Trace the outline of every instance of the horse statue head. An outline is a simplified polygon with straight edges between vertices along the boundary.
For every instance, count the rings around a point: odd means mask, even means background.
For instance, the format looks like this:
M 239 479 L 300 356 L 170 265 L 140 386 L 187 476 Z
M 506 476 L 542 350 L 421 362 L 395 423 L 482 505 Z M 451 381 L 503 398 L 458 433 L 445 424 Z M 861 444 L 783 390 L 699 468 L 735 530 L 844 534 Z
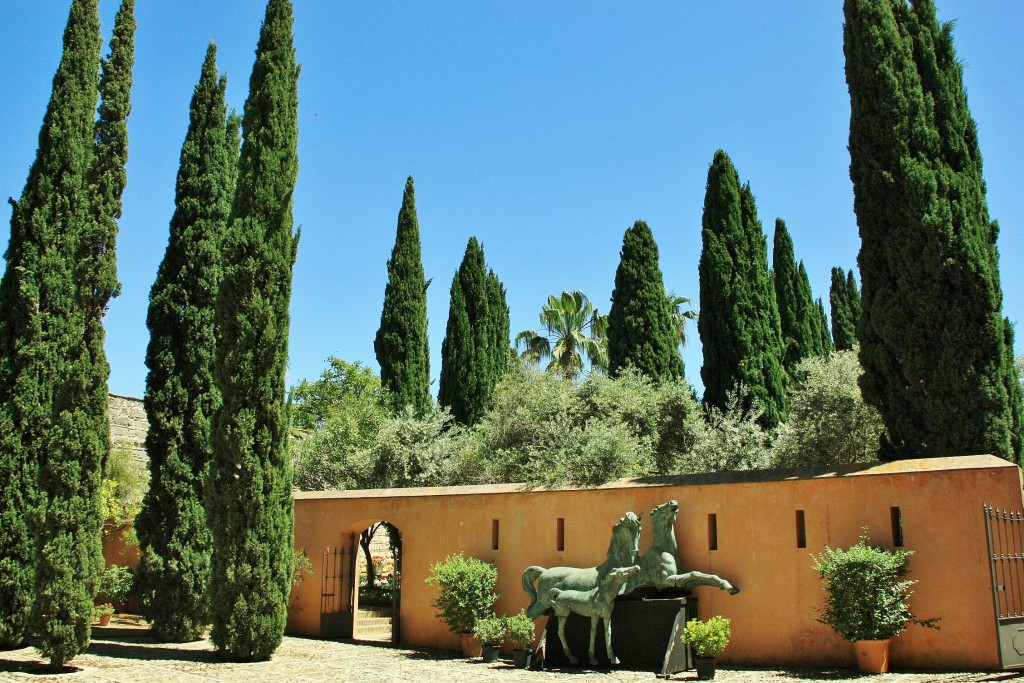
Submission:
M 632 512 L 626 512 L 624 516 L 613 526 L 611 546 L 608 555 L 608 559 L 614 559 L 622 564 L 612 564 L 617 567 L 629 566 L 635 563 L 639 550 L 639 540 L 641 533 L 641 525 L 640 518 Z
M 679 508 L 678 500 L 671 500 L 653 508 L 650 513 L 653 525 L 655 529 L 674 524 Z

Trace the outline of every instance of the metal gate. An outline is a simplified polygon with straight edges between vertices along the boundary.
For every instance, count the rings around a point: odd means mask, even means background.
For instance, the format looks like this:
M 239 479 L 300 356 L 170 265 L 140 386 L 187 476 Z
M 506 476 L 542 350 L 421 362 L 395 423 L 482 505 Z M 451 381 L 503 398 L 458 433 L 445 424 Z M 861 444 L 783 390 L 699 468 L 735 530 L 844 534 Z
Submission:
M 1004 669 L 1024 667 L 1024 512 L 1005 509 L 1001 511 L 989 505 L 984 506 L 994 606 L 997 625 L 1001 664 Z
M 321 637 L 327 639 L 349 639 L 353 637 L 354 616 L 353 609 L 355 602 L 353 593 L 357 582 L 353 578 L 355 574 L 355 560 L 356 536 L 352 534 L 349 545 L 325 549 L 322 566 L 321 611 Z

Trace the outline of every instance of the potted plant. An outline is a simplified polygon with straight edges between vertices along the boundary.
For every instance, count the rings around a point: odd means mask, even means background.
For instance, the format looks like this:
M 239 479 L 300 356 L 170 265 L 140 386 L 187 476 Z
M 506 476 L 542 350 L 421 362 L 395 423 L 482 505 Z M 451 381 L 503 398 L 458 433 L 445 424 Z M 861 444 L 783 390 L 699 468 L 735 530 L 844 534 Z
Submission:
M 112 615 L 115 611 L 111 602 L 93 606 L 93 618 L 98 621 L 100 626 L 105 626 L 109 625 Z
M 477 620 L 474 626 L 474 634 L 482 646 L 482 658 L 485 663 L 497 662 L 499 646 L 505 637 L 506 630 L 505 619 L 492 614 Z
M 694 653 L 694 661 L 698 676 L 702 679 L 714 679 L 716 674 L 716 659 L 728 644 L 731 636 L 730 620 L 721 616 L 715 616 L 706 621 L 695 619 L 689 620 L 685 626 L 681 638 L 684 643 L 690 646 Z
M 529 619 L 523 609 L 519 614 L 506 618 L 505 624 L 509 640 L 514 644 L 513 659 L 516 668 L 525 669 L 529 667 L 532 657 L 531 645 L 535 634 L 535 626 L 533 620 Z
M 937 618 L 921 620 L 914 616 L 909 607 L 910 587 L 916 582 L 905 578 L 908 572 L 907 561 L 913 552 L 897 549 L 892 551 L 869 545 L 866 536 L 846 550 L 826 547 L 823 555 L 814 558 L 814 567 L 825 581 L 826 600 L 816 621 L 830 626 L 841 637 L 853 643 L 860 671 L 868 673 L 883 673 L 889 670 L 889 641 L 905 630 L 908 624 L 916 624 L 937 629 Z
M 493 565 L 472 557 L 466 557 L 461 553 L 446 557 L 444 561 L 432 565 L 426 583 L 437 586 L 440 595 L 432 604 L 437 611 L 436 616 L 443 620 L 451 631 L 461 636 L 463 654 L 469 657 L 480 656 L 480 643 L 474 638 L 473 630 L 478 620 L 490 615 L 498 596 L 494 591 L 497 581 L 497 570 Z

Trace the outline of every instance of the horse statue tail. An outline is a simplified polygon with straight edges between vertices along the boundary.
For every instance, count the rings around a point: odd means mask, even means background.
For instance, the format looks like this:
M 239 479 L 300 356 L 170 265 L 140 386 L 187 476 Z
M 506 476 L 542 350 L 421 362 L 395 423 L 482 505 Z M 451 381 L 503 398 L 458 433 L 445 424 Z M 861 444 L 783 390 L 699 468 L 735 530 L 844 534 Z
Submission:
M 523 589 L 530 598 L 530 604 L 527 611 L 537 603 L 538 599 L 537 591 L 534 585 L 537 579 L 546 569 L 539 566 L 530 566 L 523 572 L 522 579 L 522 585 Z

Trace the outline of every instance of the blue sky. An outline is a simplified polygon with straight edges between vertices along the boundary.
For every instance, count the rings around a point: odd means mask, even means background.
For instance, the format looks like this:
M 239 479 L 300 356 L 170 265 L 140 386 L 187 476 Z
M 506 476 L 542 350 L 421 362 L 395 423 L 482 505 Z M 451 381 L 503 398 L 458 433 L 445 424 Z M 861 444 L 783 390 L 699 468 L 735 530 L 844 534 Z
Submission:
M 373 346 L 405 177 L 414 175 L 428 289 L 432 377 L 438 377 L 451 280 L 471 234 L 483 243 L 488 262 L 508 289 L 513 333 L 534 326 L 548 294 L 581 288 L 607 313 L 623 233 L 637 218 L 649 222 L 659 246 L 666 286 L 697 301 L 701 217 L 707 169 L 716 149 L 724 148 L 754 192 L 770 243 L 776 215 L 785 218 L 816 295 L 827 299 L 830 267 L 855 268 L 859 246 L 846 153 L 849 111 L 842 52 L 842 2 L 818 0 L 620 3 L 608 0 L 544 2 L 372 2 L 295 0 L 295 34 L 300 76 L 300 170 L 293 213 L 304 231 L 294 272 L 289 381 L 319 376 L 328 354 L 376 367 Z M 219 67 L 228 74 L 230 105 L 242 109 L 263 11 L 263 0 L 139 2 L 128 186 L 117 248 L 123 292 L 106 315 L 112 392 L 137 396 L 144 392 L 147 297 L 166 245 L 180 147 L 187 127 L 188 105 L 209 39 L 219 45 Z M 1024 88 L 1024 4 L 1016 0 L 939 0 L 941 19 L 957 19 L 956 42 L 980 135 L 991 215 L 999 220 L 1005 314 L 1014 322 L 1024 321 L 1024 170 L 1024 140 L 1020 128 Z M 70 3 L 66 0 L 4 3 L 0 60 L 8 74 L 4 106 L 0 108 L 0 194 L 18 197 L 33 158 Z M 694 325 L 684 355 L 688 380 L 700 387 L 701 349 Z M 101 0 L 104 31 L 108 36 L 117 2 Z M 0 210 L 0 244 L 9 239 L 9 206 Z

